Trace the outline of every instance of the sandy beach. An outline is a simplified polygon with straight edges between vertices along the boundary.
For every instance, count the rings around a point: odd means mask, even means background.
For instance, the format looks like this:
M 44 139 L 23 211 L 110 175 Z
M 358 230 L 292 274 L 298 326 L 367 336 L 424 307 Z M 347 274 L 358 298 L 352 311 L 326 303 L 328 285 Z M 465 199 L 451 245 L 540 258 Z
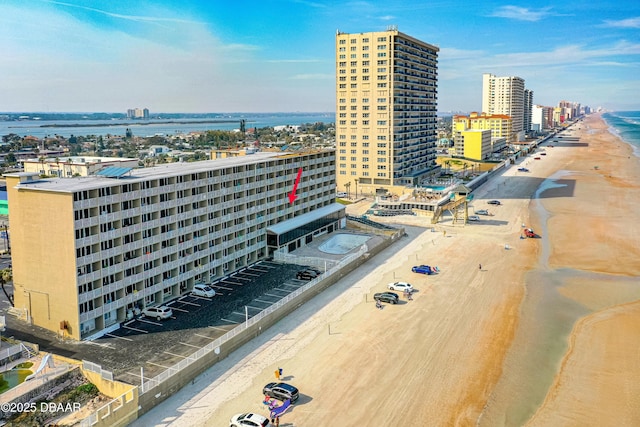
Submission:
M 301 399 L 281 418 L 280 426 L 469 426 L 625 426 L 640 425 L 640 364 L 637 341 L 640 330 L 640 248 L 636 213 L 640 207 L 640 163 L 629 146 L 610 134 L 601 118 L 594 114 L 568 132 L 580 137 L 580 143 L 558 143 L 538 160 L 527 157 L 475 191 L 474 209 L 489 209 L 495 215 L 464 226 L 443 222 L 432 229 L 409 227 L 409 238 L 396 243 L 220 363 L 132 425 L 137 426 L 227 426 L 232 415 L 243 412 L 269 414 L 262 402 L 261 387 L 274 379 L 274 370 L 284 368 L 283 378 L 300 389 Z M 371 295 L 386 289 L 387 283 L 398 280 L 411 282 L 418 291 L 412 300 L 377 310 Z M 410 272 L 413 265 L 424 263 L 440 267 L 440 275 L 424 276 Z M 521 240 L 522 224 L 533 227 L 542 238 Z M 502 200 L 502 206 L 486 205 L 489 198 Z M 415 225 L 431 226 L 426 219 L 412 219 Z M 531 172 L 517 172 L 517 167 L 524 164 Z

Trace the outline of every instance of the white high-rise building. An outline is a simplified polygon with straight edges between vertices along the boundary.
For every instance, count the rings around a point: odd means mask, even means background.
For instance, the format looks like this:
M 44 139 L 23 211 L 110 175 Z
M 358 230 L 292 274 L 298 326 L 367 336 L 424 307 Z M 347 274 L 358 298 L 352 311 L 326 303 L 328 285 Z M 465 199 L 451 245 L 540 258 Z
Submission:
M 497 114 L 509 115 L 512 119 L 512 136 L 508 139 L 512 142 L 522 140 L 524 136 L 525 128 L 525 84 L 524 79 L 515 76 L 503 77 L 497 77 L 486 72 L 483 76 L 482 105 L 482 112 L 486 113 L 490 115 Z

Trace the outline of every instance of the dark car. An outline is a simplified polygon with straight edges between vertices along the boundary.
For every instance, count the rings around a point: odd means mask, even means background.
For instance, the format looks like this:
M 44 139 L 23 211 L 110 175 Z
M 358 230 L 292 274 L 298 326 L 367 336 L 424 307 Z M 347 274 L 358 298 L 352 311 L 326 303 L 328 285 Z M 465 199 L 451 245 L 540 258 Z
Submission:
M 308 271 L 313 272 L 317 274 L 318 276 L 324 273 L 317 267 L 309 267 L 305 270 Z
M 493 205 L 501 205 L 501 202 L 498 200 L 490 200 L 486 203 Z
M 296 273 L 296 278 L 300 280 L 311 280 L 317 277 L 319 275 L 315 272 L 310 270 L 304 270 Z
M 283 401 L 290 399 L 291 403 L 293 403 L 298 400 L 299 396 L 299 392 L 297 388 L 289 384 L 280 382 L 280 383 L 272 382 L 263 387 L 263 395 L 265 395 L 278 400 Z
M 375 301 L 385 302 L 388 303 L 393 304 L 397 304 L 399 301 L 399 295 L 393 292 L 382 292 L 380 293 L 375 293 L 373 297 Z
M 524 167 L 520 167 L 519 169 L 518 167 L 518 171 L 525 172 L 529 172 L 529 169 Z

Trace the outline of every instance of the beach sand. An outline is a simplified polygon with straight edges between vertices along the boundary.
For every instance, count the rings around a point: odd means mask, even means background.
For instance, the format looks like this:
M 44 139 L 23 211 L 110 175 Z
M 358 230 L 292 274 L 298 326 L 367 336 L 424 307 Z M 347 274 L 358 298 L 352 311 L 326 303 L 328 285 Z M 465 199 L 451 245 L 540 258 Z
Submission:
M 280 426 L 341 425 L 422 426 L 513 425 L 640 425 L 640 365 L 637 342 L 640 322 L 639 245 L 629 234 L 637 231 L 639 165 L 630 148 L 608 133 L 600 117 L 593 115 L 579 125 L 582 145 L 556 144 L 541 160 L 523 159 L 531 173 L 521 173 L 513 166 L 475 191 L 474 209 L 489 208 L 494 215 L 465 226 L 438 223 L 437 231 L 410 229 L 411 239 L 402 239 L 214 367 L 132 425 L 137 426 L 225 426 L 233 414 L 250 411 L 268 415 L 261 391 L 281 366 L 284 380 L 300 388 L 301 398 L 283 417 Z M 408 280 L 418 291 L 412 300 L 376 310 L 371 294 L 385 290 L 387 282 Z M 544 191 L 540 200 L 530 198 L 547 177 L 559 172 L 565 186 Z M 442 273 L 430 277 L 411 273 L 411 266 L 424 263 L 439 266 Z M 542 234 L 541 239 L 520 239 L 523 223 Z M 487 206 L 486 199 L 501 199 L 503 206 Z

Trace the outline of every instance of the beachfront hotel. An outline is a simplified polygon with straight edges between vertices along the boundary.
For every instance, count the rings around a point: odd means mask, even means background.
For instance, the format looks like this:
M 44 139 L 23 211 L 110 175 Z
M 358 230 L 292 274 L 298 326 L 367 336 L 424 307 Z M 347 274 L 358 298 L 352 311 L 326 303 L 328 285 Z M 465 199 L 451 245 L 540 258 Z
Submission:
M 390 28 L 386 31 L 362 33 L 343 33 L 338 31 L 336 35 L 336 132 L 337 168 L 336 179 L 338 190 L 352 193 L 378 194 L 403 190 L 407 186 L 418 185 L 426 176 L 438 174 L 440 169 L 436 163 L 437 59 L 439 48 Z
M 515 142 L 523 140 L 525 135 L 525 83 L 522 78 L 513 76 L 507 77 L 498 77 L 488 73 L 483 74 L 482 99 L 482 112 L 491 115 L 497 114 L 508 115 L 512 120 L 512 133 L 508 138 L 508 142 Z M 527 101 L 529 105 L 532 103 L 532 91 L 530 97 Z
M 26 321 L 74 339 L 91 339 L 116 329 L 138 309 L 168 301 L 188 292 L 199 282 L 208 283 L 268 257 L 276 250 L 291 251 L 310 242 L 317 236 L 345 226 L 344 206 L 335 202 L 335 151 L 326 150 L 302 153 L 261 153 L 193 163 L 174 163 L 143 169 L 107 168 L 96 176 L 69 178 L 40 179 L 37 173 L 6 173 L 11 229 L 15 308 Z M 292 190 L 300 168 L 302 172 L 297 191 L 297 199 L 291 204 L 287 196 Z

